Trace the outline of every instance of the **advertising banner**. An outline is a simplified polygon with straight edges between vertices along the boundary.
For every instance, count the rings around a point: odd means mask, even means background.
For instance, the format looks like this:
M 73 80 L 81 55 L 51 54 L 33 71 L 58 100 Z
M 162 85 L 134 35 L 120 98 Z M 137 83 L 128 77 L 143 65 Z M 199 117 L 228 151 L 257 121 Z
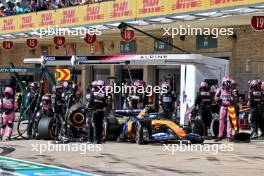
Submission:
M 250 5 L 258 3 L 263 3 L 263 0 L 165 0 L 116 0 L 115 1 L 111 1 L 72 7 L 54 10 L 50 10 L 7 17 L 0 17 L 0 34 L 30 31 L 31 32 L 40 28 L 48 28 L 63 27 L 86 26 L 107 23 L 112 23 L 120 21 L 134 20 L 149 17 L 157 17 L 167 15 L 176 15 L 182 13 L 201 11 L 245 5 Z

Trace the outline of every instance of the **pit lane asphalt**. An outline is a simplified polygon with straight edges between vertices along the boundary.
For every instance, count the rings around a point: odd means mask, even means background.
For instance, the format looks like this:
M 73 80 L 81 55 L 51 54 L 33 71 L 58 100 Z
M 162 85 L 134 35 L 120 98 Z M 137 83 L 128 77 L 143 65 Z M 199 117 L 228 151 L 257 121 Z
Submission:
M 220 152 L 214 155 L 211 151 L 178 151 L 172 154 L 172 152 L 164 151 L 164 147 L 163 144 L 157 144 L 139 145 L 132 143 L 127 143 L 107 142 L 101 145 L 101 151 L 89 151 L 85 154 L 80 154 L 80 151 L 62 151 L 46 152 L 40 153 L 34 150 L 32 145 L 39 144 L 48 144 L 48 141 L 38 140 L 15 140 L 9 141 L 0 142 L 0 155 L 23 160 L 68 168 L 96 174 L 101 175 L 123 175 L 136 176 L 140 175 L 153 176 L 166 175 L 170 176 L 179 175 L 213 175 L 215 176 L 232 175 L 236 176 L 249 175 L 259 176 L 264 174 L 264 140 L 255 140 L 247 144 L 240 144 L 223 141 L 220 143 L 215 143 L 211 140 L 205 141 L 205 144 L 210 144 L 211 147 L 214 144 L 226 144 L 224 145 L 233 144 L 233 151 Z M 76 144 L 81 145 L 81 143 L 73 143 Z M 59 146 L 64 144 L 55 144 Z M 180 146 L 179 143 L 174 145 Z

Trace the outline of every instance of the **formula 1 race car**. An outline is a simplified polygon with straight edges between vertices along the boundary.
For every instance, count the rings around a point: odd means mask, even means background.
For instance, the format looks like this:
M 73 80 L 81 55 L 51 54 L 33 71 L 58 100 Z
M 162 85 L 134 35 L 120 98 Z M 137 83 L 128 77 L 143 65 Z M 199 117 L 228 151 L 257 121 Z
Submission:
M 190 127 L 186 128 L 183 128 L 179 125 L 173 121 L 165 118 L 163 114 L 155 113 L 151 113 L 147 116 L 151 119 L 152 131 L 152 140 L 157 141 L 166 141 L 183 140 L 187 140 L 191 142 L 193 144 L 199 143 L 203 143 L 204 139 L 204 135 L 202 131 L 204 130 L 204 127 L 202 123 L 198 120 L 194 120 L 190 121 Z
M 142 144 L 150 142 L 170 141 L 181 140 L 187 140 L 194 144 L 197 143 L 202 143 L 204 140 L 204 127 L 201 123 L 201 121 L 193 119 L 190 123 L 190 128 L 183 128 L 176 123 L 171 120 L 165 118 L 163 114 L 158 113 L 154 113 L 153 114 L 154 110 L 147 107 L 142 110 L 115 110 L 115 116 L 118 120 L 120 125 L 119 124 L 120 133 L 117 141 L 128 141 L 135 142 L 139 144 Z M 123 122 L 120 122 L 120 119 L 123 119 Z

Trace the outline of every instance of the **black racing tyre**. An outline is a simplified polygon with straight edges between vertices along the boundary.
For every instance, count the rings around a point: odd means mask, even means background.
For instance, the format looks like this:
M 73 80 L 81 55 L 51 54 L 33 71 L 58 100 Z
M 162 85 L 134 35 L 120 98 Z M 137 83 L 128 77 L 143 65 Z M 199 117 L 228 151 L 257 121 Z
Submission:
M 201 121 L 203 120 L 198 119 L 194 119 L 190 121 L 191 125 L 190 123 L 191 127 L 191 132 L 197 134 L 201 136 L 205 136 L 205 126 L 203 122 Z
M 120 128 L 118 120 L 114 117 L 106 117 L 104 121 L 104 136 L 105 140 L 109 141 L 113 141 L 117 140 L 119 134 L 119 130 Z
M 215 118 L 214 118 L 211 123 L 210 127 L 210 131 L 213 138 L 217 138 L 219 133 L 219 119 Z
M 142 123 L 143 122 L 138 121 L 136 127 L 136 135 L 135 139 L 136 143 L 140 145 L 148 143 L 147 142 L 147 137 L 148 139 L 150 138 L 149 134 L 150 136 L 149 132 L 148 127 Z
M 39 122 L 38 126 L 38 130 L 39 138 L 41 139 L 50 140 L 55 139 L 55 125 L 56 127 L 55 121 L 53 117 L 43 117 Z
M 202 144 L 204 141 L 204 139 L 196 140 L 198 139 L 190 139 L 191 144 Z

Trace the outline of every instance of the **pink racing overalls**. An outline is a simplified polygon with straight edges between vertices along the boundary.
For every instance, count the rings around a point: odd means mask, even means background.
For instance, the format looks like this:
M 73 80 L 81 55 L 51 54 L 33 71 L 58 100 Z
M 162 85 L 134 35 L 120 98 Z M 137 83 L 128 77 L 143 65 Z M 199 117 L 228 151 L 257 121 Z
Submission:
M 220 105 L 220 109 L 219 118 L 220 116 L 219 123 L 219 136 L 217 137 L 222 138 L 224 135 L 225 123 L 226 121 L 227 127 L 227 136 L 228 138 L 232 137 L 232 126 L 228 113 L 228 106 L 232 105 L 231 104 L 232 99 L 231 94 L 232 96 L 231 89 L 221 88 L 217 91 L 216 96 L 217 97 L 218 97 L 221 103 Z
M 15 117 L 15 110 L 17 109 L 17 105 L 15 101 L 14 103 L 14 99 L 10 98 L 11 99 L 4 98 L 0 100 L 0 110 L 2 113 L 2 121 L 1 132 L 0 130 L 1 137 L 3 137 L 5 133 L 6 126 L 8 126 L 8 137 L 10 138 L 12 134 L 12 130 Z

